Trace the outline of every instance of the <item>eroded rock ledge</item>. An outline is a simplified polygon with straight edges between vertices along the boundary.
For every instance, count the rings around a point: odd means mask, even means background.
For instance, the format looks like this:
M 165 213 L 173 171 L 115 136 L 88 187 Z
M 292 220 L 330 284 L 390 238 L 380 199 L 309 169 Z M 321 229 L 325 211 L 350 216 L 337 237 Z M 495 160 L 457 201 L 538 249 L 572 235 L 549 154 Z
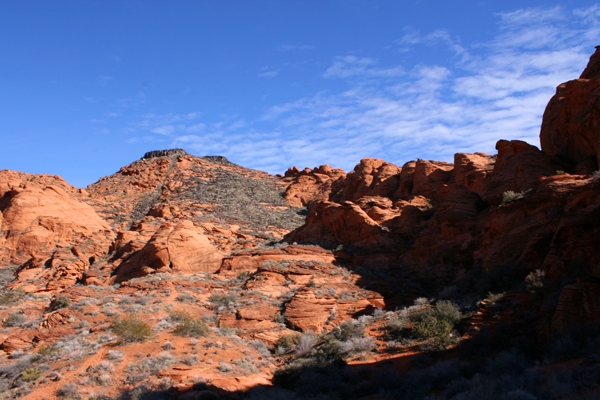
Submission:
M 146 152 L 142 158 L 143 159 L 148 159 L 152 158 L 168 156 L 168 157 L 173 156 L 182 156 L 187 155 L 187 152 L 183 149 L 178 148 L 178 149 L 157 150 Z

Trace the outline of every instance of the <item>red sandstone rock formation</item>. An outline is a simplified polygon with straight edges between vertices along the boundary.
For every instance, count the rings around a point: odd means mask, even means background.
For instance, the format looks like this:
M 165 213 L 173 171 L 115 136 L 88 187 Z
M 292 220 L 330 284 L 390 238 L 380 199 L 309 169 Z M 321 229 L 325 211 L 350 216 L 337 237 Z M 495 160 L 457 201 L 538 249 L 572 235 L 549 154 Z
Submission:
M 296 207 L 309 206 L 316 201 L 324 201 L 328 200 L 332 192 L 335 193 L 340 189 L 340 184 L 346 176 L 345 172 L 340 169 L 335 169 L 326 164 L 311 170 L 307 168 L 301 171 L 295 167 L 290 168 L 285 174 L 285 180 L 290 182 L 286 190 L 285 197 L 286 201 L 291 205 Z
M 196 228 L 191 221 L 183 221 L 177 224 L 167 223 L 163 224 L 147 243 L 143 247 L 124 260 L 116 269 L 115 282 L 121 282 L 135 277 L 139 277 L 158 272 L 192 273 L 199 272 L 215 272 L 220 268 L 223 255 L 209 241 L 200 229 Z
M 59 177 L 39 176 L 2 171 L 0 175 L 0 187 L 3 191 L 0 195 L 0 265 L 19 265 L 17 281 L 12 284 L 28 291 L 49 290 L 66 287 L 77 283 L 93 262 L 107 253 L 113 234 L 108 224 L 97 215 L 93 208 L 83 202 L 84 197 L 79 190 L 70 186 Z
M 587 67 L 581 74 L 580 78 L 560 84 L 557 88 L 556 93 L 549 102 L 544 113 L 540 135 L 541 147 L 544 152 L 550 155 L 559 157 L 574 166 L 574 172 L 583 173 L 590 173 L 598 169 L 598 157 L 600 150 L 600 133 L 599 129 L 600 119 L 600 74 L 599 70 L 600 60 L 600 47 L 597 47 L 595 52 L 591 57 Z

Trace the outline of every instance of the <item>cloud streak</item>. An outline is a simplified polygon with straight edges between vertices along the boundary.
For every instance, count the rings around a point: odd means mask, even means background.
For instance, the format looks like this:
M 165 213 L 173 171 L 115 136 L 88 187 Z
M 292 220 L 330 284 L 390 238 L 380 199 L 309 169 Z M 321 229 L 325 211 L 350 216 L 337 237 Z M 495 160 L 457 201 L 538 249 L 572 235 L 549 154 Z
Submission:
M 537 145 L 542 113 L 557 84 L 577 77 L 587 61 L 600 31 L 600 6 L 582 10 L 568 10 L 560 7 L 523 9 L 497 15 L 497 34 L 491 41 L 466 44 L 448 31 L 438 30 L 424 34 L 412 30 L 396 41 L 391 51 L 412 52 L 423 46 L 441 46 L 457 56 L 430 64 L 403 65 L 399 63 L 384 65 L 372 58 L 349 55 L 336 56 L 330 65 L 322 70 L 320 77 L 324 81 L 340 80 L 346 84 L 341 91 L 322 90 L 296 100 L 272 106 L 251 120 L 241 121 L 233 117 L 212 123 L 201 118 L 187 119 L 184 114 L 145 118 L 137 124 L 137 128 L 169 137 L 172 145 L 184 147 L 198 154 L 221 154 L 242 165 L 278 173 L 295 164 L 301 167 L 327 163 L 349 170 L 363 157 L 378 157 L 399 164 L 418 158 L 452 161 L 453 153 L 483 151 L 493 153 L 495 142 L 500 139 L 519 139 Z

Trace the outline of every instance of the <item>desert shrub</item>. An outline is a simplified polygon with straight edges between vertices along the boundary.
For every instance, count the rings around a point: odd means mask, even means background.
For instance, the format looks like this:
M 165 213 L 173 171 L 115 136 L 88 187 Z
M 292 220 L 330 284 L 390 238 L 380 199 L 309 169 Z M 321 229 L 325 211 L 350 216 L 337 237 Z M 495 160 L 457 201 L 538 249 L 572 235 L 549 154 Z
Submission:
M 14 303 L 15 303 L 22 299 L 24 295 L 24 292 L 18 291 L 14 291 L 10 290 L 0 289 L 0 305 L 8 305 Z
M 412 331 L 418 338 L 427 339 L 434 338 L 438 338 L 442 339 L 448 337 L 452 330 L 452 325 L 443 319 L 437 318 L 434 314 L 429 314 L 424 317 L 418 321 L 414 323 Z
M 462 316 L 461 312 L 451 301 L 438 301 L 435 308 L 426 308 L 412 313 L 410 317 L 413 322 L 411 332 L 417 337 L 423 339 L 429 339 L 434 338 L 440 340 L 444 340 L 449 337 L 455 324 L 459 321 Z
M 511 191 L 507 191 L 503 193 L 503 197 L 502 199 L 503 203 L 506 203 L 518 200 L 519 199 L 523 198 L 527 195 L 530 194 L 531 190 L 526 191 L 517 192 Z
M 259 354 L 263 357 L 268 357 L 270 356 L 270 352 L 268 346 L 261 340 L 256 339 L 249 342 L 250 345 L 257 350 Z
M 197 302 L 197 298 L 188 293 L 184 293 L 179 295 L 174 299 L 177 301 L 184 303 L 193 303 Z
M 122 319 L 114 319 L 110 327 L 111 329 L 123 342 L 142 342 L 148 339 L 152 335 L 151 329 L 147 324 L 135 316 L 128 316 Z
M 287 317 L 285 313 L 275 313 L 272 318 L 273 322 L 276 322 L 281 324 L 285 324 Z
M 107 357 L 109 360 L 116 361 L 120 361 L 124 353 L 120 351 L 114 350 L 109 350 L 107 353 Z
M 227 307 L 235 303 L 237 299 L 236 293 L 213 293 L 208 299 L 212 306 L 212 308 L 217 309 L 221 307 Z
M 276 341 L 275 345 L 276 349 L 280 349 L 279 350 L 278 352 L 282 353 L 287 351 L 294 347 L 298 344 L 300 337 L 300 335 L 294 334 L 286 334 L 281 337 Z
M 145 358 L 139 362 L 130 364 L 126 367 L 125 371 L 130 374 L 139 374 L 144 375 L 146 374 L 155 375 L 161 370 L 175 362 L 174 356 L 167 352 L 162 352 L 156 357 L 149 357 Z
M 526 276 L 525 279 L 527 290 L 533 293 L 539 292 L 544 286 L 544 281 L 546 273 L 542 269 L 538 269 L 533 271 Z
M 344 355 L 352 355 L 372 351 L 376 345 L 374 339 L 369 336 L 368 337 L 356 338 L 352 338 L 346 341 L 341 343 L 341 349 Z
M 35 368 L 28 368 L 23 371 L 21 375 L 21 379 L 25 382 L 31 382 L 36 380 L 40 378 L 43 372 L 39 369 Z
M 186 365 L 191 366 L 199 362 L 199 359 L 197 355 L 192 355 L 182 360 L 181 362 Z
M 429 299 L 428 299 L 424 297 L 419 297 L 414 300 L 414 305 L 419 306 L 424 306 L 430 304 Z
M 218 369 L 220 371 L 224 373 L 229 373 L 229 372 L 233 371 L 234 368 L 231 365 L 224 362 L 220 362 Z
M 175 335 L 187 337 L 194 337 L 209 336 L 209 329 L 207 325 L 200 319 L 192 317 L 189 313 L 182 311 L 174 311 L 170 313 L 170 315 L 172 320 L 178 323 L 173 332 Z
M 17 361 L 9 364 L 5 363 L 0 365 L 0 389 L 4 391 L 11 387 L 13 382 L 17 379 L 21 377 L 21 375 L 26 369 L 31 367 L 30 361 L 25 357 Z M 0 394 L 0 398 L 4 398 L 2 396 L 4 393 Z
M 455 304 L 449 301 L 443 300 L 436 303 L 435 309 L 435 313 L 438 317 L 440 319 L 447 321 L 449 324 L 454 325 L 459 322 L 462 317 L 462 313 Z
M 56 396 L 61 398 L 70 399 L 81 399 L 77 386 L 73 383 L 67 383 L 64 385 L 56 391 Z
M 298 337 L 298 340 L 294 348 L 295 353 L 299 356 L 303 356 L 309 354 L 314 347 L 316 343 L 317 338 L 311 331 L 307 331 Z
M 406 318 L 401 316 L 394 315 L 387 321 L 385 327 L 388 332 L 392 338 L 399 338 L 404 336 L 404 332 L 407 331 L 408 326 L 410 321 Z
M 32 357 L 32 361 L 37 362 L 54 361 L 60 358 L 61 353 L 61 349 L 51 345 L 47 345 L 49 346 L 44 346 L 39 349 L 36 354 Z
M 113 380 L 112 376 L 114 373 L 114 367 L 112 362 L 105 360 L 94 366 L 88 367 L 86 371 L 87 374 L 93 382 L 99 385 L 104 386 L 108 386 L 112 384 Z
M 25 316 L 19 312 L 13 312 L 4 320 L 3 325 L 5 327 L 16 327 L 22 325 L 26 320 Z
M 345 341 L 349 340 L 353 338 L 364 337 L 364 326 L 357 321 L 351 319 L 346 321 L 345 321 L 332 331 L 332 333 L 337 340 L 341 341 Z
M 57 310 L 63 308 L 69 307 L 71 305 L 71 301 L 70 298 L 64 295 L 60 295 L 55 298 L 52 301 L 50 305 L 50 309 L 53 310 Z
M 302 354 L 305 356 L 316 360 L 320 363 L 326 363 L 334 361 L 342 360 L 345 354 L 342 348 L 342 342 L 338 340 L 332 335 L 323 335 L 320 339 L 317 347 L 315 347 L 316 341 L 312 346 L 309 351 Z

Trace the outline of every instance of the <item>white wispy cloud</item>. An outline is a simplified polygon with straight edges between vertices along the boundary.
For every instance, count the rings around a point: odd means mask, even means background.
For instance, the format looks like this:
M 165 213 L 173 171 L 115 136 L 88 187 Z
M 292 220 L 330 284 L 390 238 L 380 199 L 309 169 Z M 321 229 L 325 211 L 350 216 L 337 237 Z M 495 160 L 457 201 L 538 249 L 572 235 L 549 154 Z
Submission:
M 279 73 L 279 70 L 267 70 L 257 74 L 258 77 L 265 78 L 272 78 L 276 77 Z
M 324 83 L 335 78 L 346 83 L 342 91 L 322 90 L 311 95 L 271 107 L 255 118 L 242 121 L 234 117 L 225 118 L 221 121 L 187 120 L 185 114 L 146 117 L 137 122 L 136 129 L 168 136 L 171 144 L 199 154 L 221 154 L 242 165 L 278 173 L 295 164 L 301 167 L 327 163 L 349 170 L 363 157 L 379 157 L 398 164 L 417 158 L 451 161 L 455 152 L 495 152 L 494 145 L 498 139 L 519 139 L 537 145 L 542 113 L 557 84 L 578 77 L 593 50 L 600 33 L 600 7 L 572 10 L 563 7 L 523 9 L 497 15 L 497 34 L 492 40 L 482 42 L 475 38 L 467 42 L 444 30 L 422 33 L 409 29 L 389 51 L 414 51 L 420 46 L 441 46 L 456 56 L 416 65 L 384 64 L 373 58 L 339 54 L 321 74 Z
M 355 56 L 341 56 L 336 58 L 332 66 L 325 71 L 322 76 L 325 78 L 347 78 L 359 76 L 360 77 L 395 77 L 403 74 L 403 69 L 398 66 L 386 68 L 380 68 L 376 67 L 377 61 L 373 59 L 365 57 L 360 58 Z
M 284 44 L 286 45 L 282 45 L 277 49 L 280 51 L 289 51 L 306 50 L 310 50 L 316 48 L 313 46 L 307 45 L 301 44 L 303 45 L 296 45 Z
M 163 135 L 169 135 L 173 134 L 176 130 L 176 127 L 173 125 L 162 125 L 164 126 L 159 126 L 152 129 L 151 130 L 152 133 L 155 133 Z

